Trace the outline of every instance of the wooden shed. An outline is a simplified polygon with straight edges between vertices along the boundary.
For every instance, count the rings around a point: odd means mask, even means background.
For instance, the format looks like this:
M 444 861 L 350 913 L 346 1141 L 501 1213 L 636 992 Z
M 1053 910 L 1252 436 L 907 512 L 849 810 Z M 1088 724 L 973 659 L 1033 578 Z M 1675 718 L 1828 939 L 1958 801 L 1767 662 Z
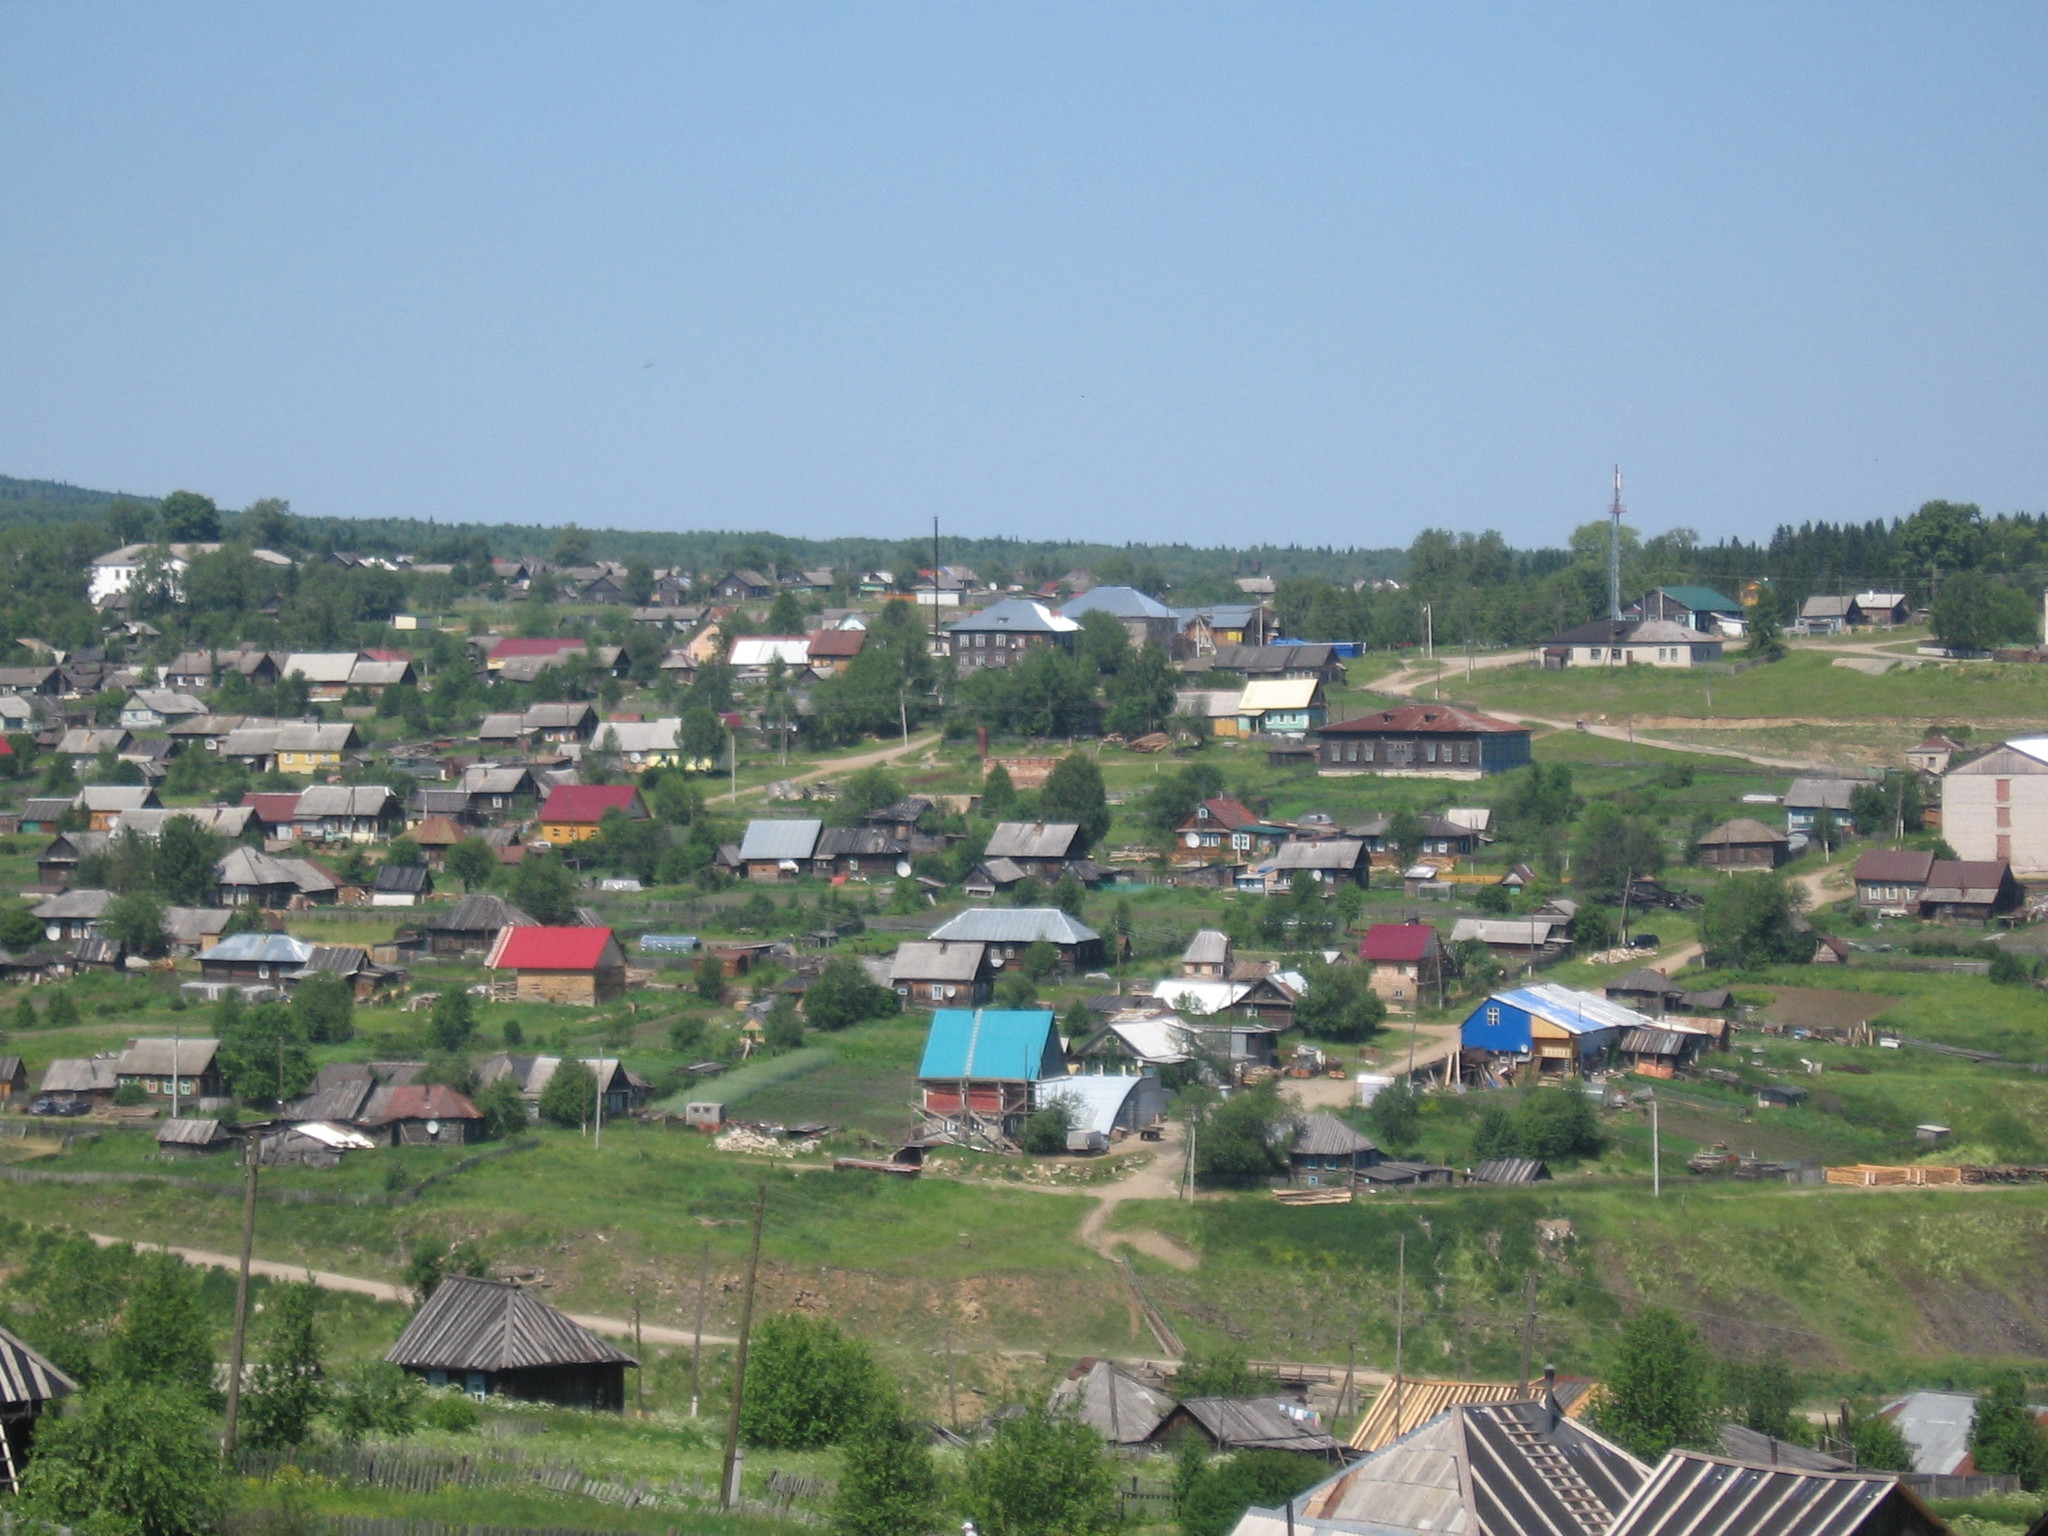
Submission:
M 516 972 L 515 995 L 521 1000 L 596 1007 L 625 995 L 627 962 L 610 927 L 513 927 L 501 930 L 485 963 L 488 968 Z
M 31 1452 L 36 1422 L 60 1398 L 77 1391 L 76 1383 L 10 1331 L 0 1326 L 0 1491 L 19 1492 L 20 1480 Z
M 441 1281 L 385 1358 L 434 1386 L 454 1385 L 479 1398 L 495 1395 L 578 1408 L 621 1411 L 624 1401 L 624 1370 L 640 1363 L 514 1283 L 453 1275 Z
M 1698 840 L 1696 845 L 1701 863 L 1710 867 L 1726 870 L 1774 870 L 1789 857 L 1789 838 L 1753 818 L 1739 817 L 1723 823 Z

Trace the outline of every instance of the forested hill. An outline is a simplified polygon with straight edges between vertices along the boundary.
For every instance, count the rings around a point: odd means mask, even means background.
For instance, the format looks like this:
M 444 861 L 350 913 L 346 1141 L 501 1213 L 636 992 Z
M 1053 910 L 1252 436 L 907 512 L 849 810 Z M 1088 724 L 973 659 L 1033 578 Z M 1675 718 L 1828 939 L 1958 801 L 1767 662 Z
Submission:
M 153 508 L 155 499 L 93 490 L 53 481 L 20 479 L 0 474 L 0 528 L 50 522 L 74 522 L 101 517 L 115 504 L 122 501 Z

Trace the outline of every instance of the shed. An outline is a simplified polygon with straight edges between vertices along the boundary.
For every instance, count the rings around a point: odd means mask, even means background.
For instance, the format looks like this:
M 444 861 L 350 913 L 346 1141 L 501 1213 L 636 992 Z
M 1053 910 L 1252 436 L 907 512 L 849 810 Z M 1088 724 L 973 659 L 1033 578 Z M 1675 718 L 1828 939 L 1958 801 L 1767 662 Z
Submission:
M 624 1369 L 639 1363 L 569 1317 L 513 1283 L 462 1276 L 445 1277 L 415 1315 L 385 1359 L 434 1385 L 456 1385 L 478 1399 L 495 1395 L 578 1408 L 621 1411 L 624 1401 Z
M 59 1399 L 78 1391 L 77 1384 L 12 1332 L 0 1326 L 0 1491 L 19 1492 L 20 1479 L 30 1457 L 37 1420 Z
M 467 952 L 486 952 L 500 933 L 508 927 L 536 927 L 534 918 L 500 897 L 485 893 L 474 893 L 466 896 L 447 912 L 430 915 L 422 925 L 428 950 L 435 955 L 447 958 L 458 958 Z
M 1709 867 L 1725 870 L 1774 870 L 1789 858 L 1789 840 L 1786 835 L 1751 817 L 1737 817 L 1718 825 L 1696 841 L 1701 863 Z
M 1692 1064 L 1714 1043 L 1714 1037 L 1702 1031 L 1677 1028 L 1639 1027 L 1626 1032 L 1619 1043 L 1618 1054 L 1623 1064 L 1639 1075 L 1670 1079 L 1676 1071 Z
M 1684 994 L 1683 989 L 1671 982 L 1664 973 L 1653 968 L 1644 968 L 1607 983 L 1602 988 L 1603 994 L 1609 999 L 1658 1016 L 1677 1004 Z
M 1708 1533 L 1756 1533 L 1771 1536 L 1949 1536 L 1950 1529 L 1895 1473 L 1814 1470 L 1782 1464 L 1768 1465 L 1676 1449 L 1667 1453 L 1617 1517 L 1607 1536 L 1704 1536 Z
M 156 1129 L 155 1138 L 160 1154 L 166 1157 L 200 1155 L 223 1151 L 234 1145 L 234 1138 L 226 1133 L 220 1121 L 216 1119 L 181 1118 L 163 1121 Z
M 431 872 L 425 865 L 394 865 L 386 863 L 377 870 L 371 889 L 371 906 L 414 906 L 425 896 L 432 894 L 433 884 Z
M 29 1077 L 22 1059 L 18 1056 L 0 1055 L 0 1110 L 18 1108 L 28 1095 Z
M 1470 1179 L 1471 1183 L 1510 1187 L 1526 1187 L 1538 1182 L 1550 1180 L 1552 1176 L 1545 1162 L 1536 1158 L 1516 1157 L 1484 1160 L 1472 1169 Z
M 1069 1115 L 1068 1152 L 1095 1153 L 1105 1151 L 1119 1132 L 1129 1135 L 1143 1130 L 1165 1117 L 1165 1090 L 1158 1076 L 1142 1074 L 1062 1074 L 1034 1084 L 1032 1102 L 1035 1110 L 1057 1102 L 1066 1105 Z
M 1552 983 L 1541 983 L 1488 996 L 1476 1007 L 1461 1026 L 1461 1046 L 1470 1063 L 1485 1067 L 1497 1058 L 1510 1058 L 1509 1066 L 1528 1062 L 1539 1075 L 1581 1075 L 1633 1028 L 1654 1027 L 1653 1019 L 1609 999 Z

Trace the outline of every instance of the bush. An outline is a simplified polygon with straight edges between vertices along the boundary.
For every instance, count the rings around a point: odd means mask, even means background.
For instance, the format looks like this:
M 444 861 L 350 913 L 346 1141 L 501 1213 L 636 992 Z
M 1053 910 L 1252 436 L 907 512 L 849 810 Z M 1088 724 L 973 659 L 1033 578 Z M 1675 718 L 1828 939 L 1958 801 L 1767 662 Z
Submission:
M 1523 1156 L 1551 1161 L 1578 1156 L 1595 1156 L 1604 1148 L 1605 1139 L 1587 1095 L 1573 1087 L 1537 1088 L 1516 1095 L 1514 1103 L 1490 1102 L 1483 1109 L 1472 1152 L 1476 1160 Z
M 371 1435 L 405 1436 L 414 1432 L 418 1423 L 418 1408 L 423 1389 L 418 1380 L 384 1359 L 364 1362 L 344 1376 L 335 1395 L 331 1412 L 337 1432 L 345 1442 L 354 1444 Z
M 837 1443 L 868 1413 L 877 1400 L 880 1379 L 865 1346 L 845 1334 L 831 1320 L 786 1312 L 765 1319 L 755 1330 L 749 1355 L 741 1412 L 741 1435 L 749 1446 L 791 1450 L 814 1449 Z
M 420 1428 L 450 1433 L 469 1433 L 475 1431 L 481 1421 L 481 1414 L 475 1401 L 468 1394 L 455 1390 L 428 1393 L 419 1409 L 417 1419 Z
M 597 1083 L 594 1073 L 579 1058 L 564 1058 L 541 1093 L 538 1108 L 540 1118 L 550 1124 L 569 1129 L 580 1128 L 592 1118 L 596 1101 Z
M 2033 979 L 2033 967 L 2018 955 L 2005 949 L 1998 949 L 1990 959 L 1989 978 L 1993 983 L 2011 986 L 2030 985 Z
M 68 1525 L 90 1536 L 202 1536 L 216 1530 L 227 1503 L 227 1488 L 209 1415 L 189 1390 L 173 1386 L 120 1384 L 87 1394 L 78 1412 L 44 1421 L 26 1477 L 20 1511 L 31 1518 Z
M 1073 1417 L 1056 1417 L 1037 1407 L 1001 1422 L 992 1440 L 968 1451 L 961 1501 L 979 1531 L 999 1536 L 1092 1536 L 1114 1530 L 1120 1524 L 1114 1469 L 1097 1432 Z
M 1239 1452 L 1204 1468 L 1183 1494 L 1179 1508 L 1179 1522 L 1184 1536 L 1227 1536 L 1250 1506 L 1275 1507 L 1327 1476 L 1327 1467 L 1306 1457 L 1284 1451 Z
M 1379 1028 L 1386 1016 L 1385 1002 L 1370 988 L 1368 975 L 1361 967 L 1333 965 L 1317 962 L 1307 967 L 1307 989 L 1296 1004 L 1295 1022 L 1311 1037 L 1337 1042 L 1354 1043 L 1369 1039 Z
M 894 989 L 874 983 L 857 960 L 844 955 L 833 958 L 805 993 L 804 1010 L 806 1020 L 814 1028 L 831 1032 L 874 1018 L 892 1015 L 900 1010 L 900 1000 Z
M 113 1103 L 120 1107 L 141 1107 L 148 1104 L 150 1097 L 139 1082 L 122 1083 L 117 1087 L 113 1096 Z
M 1019 1143 L 1025 1153 L 1037 1156 L 1063 1155 L 1068 1149 L 1067 1138 L 1073 1126 L 1072 1108 L 1068 1100 L 1064 1097 L 1053 1099 L 1026 1118 L 1020 1130 Z
M 842 1472 L 831 1513 L 831 1528 L 836 1536 L 918 1536 L 938 1527 L 941 1486 L 923 1426 L 906 1420 L 894 1406 L 878 1406 L 865 1415 L 846 1441 Z
M 1213 1110 L 1199 1128 L 1196 1141 L 1196 1177 L 1204 1185 L 1244 1185 L 1258 1182 L 1286 1170 L 1285 1139 L 1291 1118 L 1275 1084 L 1269 1083 L 1252 1088 L 1242 1088 Z

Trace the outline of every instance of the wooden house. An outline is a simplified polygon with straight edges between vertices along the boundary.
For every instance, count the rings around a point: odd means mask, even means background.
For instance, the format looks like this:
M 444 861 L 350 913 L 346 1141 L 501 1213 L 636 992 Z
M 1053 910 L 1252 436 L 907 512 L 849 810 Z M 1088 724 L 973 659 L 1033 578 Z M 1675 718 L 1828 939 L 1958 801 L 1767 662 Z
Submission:
M 1289 1183 L 1297 1186 L 1350 1188 L 1356 1181 L 1355 1175 L 1381 1160 L 1379 1148 L 1372 1141 L 1329 1113 L 1313 1113 L 1301 1119 L 1288 1150 Z
M 1789 856 L 1789 840 L 1786 835 L 1752 818 L 1738 817 L 1722 823 L 1701 837 L 1696 844 L 1700 861 L 1705 866 L 1726 871 L 1771 871 L 1783 864 Z
M 1079 824 L 1002 822 L 994 826 L 984 851 L 985 860 L 1007 859 L 1026 874 L 1050 881 L 1058 879 L 1066 862 L 1086 851 L 1079 841 Z
M 1232 964 L 1232 945 L 1227 933 L 1214 929 L 1197 930 L 1184 951 L 1180 963 L 1180 976 L 1190 979 L 1228 980 Z
M 1211 1396 L 1185 1399 L 1172 1410 L 1150 1438 L 1156 1445 L 1177 1446 L 1191 1438 L 1222 1454 L 1240 1451 L 1283 1451 L 1334 1461 L 1343 1459 L 1343 1445 L 1327 1433 L 1317 1417 L 1297 1415 L 1279 1398 L 1240 1398 Z
M 991 996 L 994 975 L 985 944 L 969 942 L 908 941 L 899 946 L 890 965 L 891 984 L 900 997 L 912 1002 L 942 1005 L 980 1005 Z
M 381 1146 L 431 1146 L 463 1145 L 480 1137 L 485 1118 L 469 1098 L 446 1084 L 381 1084 L 371 1091 L 354 1124 Z
M 1639 1075 L 1667 1079 L 1693 1064 L 1715 1044 L 1714 1035 L 1668 1022 L 1661 1027 L 1645 1026 L 1630 1029 L 1623 1034 L 1617 1047 L 1617 1058 L 1625 1068 Z
M 2009 863 L 2003 860 L 1938 860 L 1933 863 L 1919 905 L 1920 916 L 1929 920 L 1986 923 L 2020 905 L 2025 893 L 2013 877 Z
M 646 820 L 650 814 L 637 788 L 630 785 L 557 785 L 549 791 L 539 814 L 542 838 L 552 846 L 561 847 L 597 838 L 605 816 L 614 810 L 629 820 Z
M 387 785 L 313 785 L 300 793 L 294 812 L 294 822 L 298 838 L 354 842 L 381 841 L 393 835 L 404 826 L 404 813 L 398 798 Z
M 52 943 L 76 941 L 98 933 L 101 920 L 114 898 L 109 891 L 91 889 L 72 889 L 44 900 L 31 909 L 31 915 L 43 923 L 45 938 Z
M 1033 1105 L 1033 1085 L 1065 1074 L 1065 1062 L 1054 1014 L 1049 1010 L 1002 1010 L 945 1008 L 934 1012 L 918 1073 L 925 1115 L 954 1131 L 965 1131 L 973 1121 L 998 1130 L 1004 1137 L 1014 1137 Z
M 1277 851 L 1294 836 L 1294 828 L 1268 821 L 1234 799 L 1221 797 L 1203 800 L 1174 830 L 1167 858 L 1175 865 L 1247 864 Z
M 216 1098 L 224 1095 L 225 1089 L 217 1060 L 218 1040 L 183 1038 L 132 1038 L 115 1063 L 115 1089 L 136 1085 L 151 1097 L 169 1099 Z
M 1301 738 L 1327 723 L 1327 705 L 1321 682 L 1312 678 L 1254 680 L 1247 682 L 1234 708 L 1238 736 L 1264 735 Z
M 1371 856 L 1364 842 L 1350 838 L 1325 838 L 1312 841 L 1286 842 L 1256 864 L 1238 883 L 1273 895 L 1288 891 L 1301 881 L 1317 884 L 1368 886 L 1370 882 Z
M 110 1107 L 117 1088 L 116 1070 L 119 1060 L 119 1054 L 105 1054 L 87 1058 L 54 1058 L 46 1067 L 35 1093 L 73 1103 L 83 1103 L 96 1111 Z
M 62 890 L 69 887 L 75 879 L 79 865 L 86 857 L 105 851 L 113 834 L 106 832 L 73 831 L 58 833 L 36 856 L 37 877 L 40 886 Z
M 249 903 L 268 909 L 334 904 L 341 893 L 336 881 L 308 859 L 276 857 L 248 847 L 232 848 L 216 867 L 217 899 L 222 906 L 237 907 Z
M 31 797 L 24 802 L 18 828 L 22 833 L 51 835 L 60 832 L 76 805 L 71 797 Z
M 200 972 L 205 981 L 243 986 L 274 985 L 282 988 L 286 977 L 306 966 L 314 956 L 315 945 L 286 933 L 261 930 L 229 935 L 200 955 Z
M 432 1386 L 456 1386 L 477 1398 L 500 1396 L 576 1408 L 621 1412 L 624 1404 L 624 1370 L 639 1363 L 516 1284 L 465 1276 L 444 1277 L 385 1358 Z
M 1519 767 L 1530 761 L 1530 728 L 1450 705 L 1412 703 L 1317 728 L 1319 774 L 1326 776 L 1372 774 L 1473 779 Z
M 487 953 L 502 930 L 508 927 L 536 927 L 534 919 L 502 898 L 488 893 L 471 893 L 444 912 L 437 912 L 427 917 L 421 927 L 427 950 L 436 957 L 452 959 Z
M 1051 1392 L 1048 1406 L 1055 1414 L 1070 1413 L 1115 1446 L 1137 1446 L 1147 1441 L 1176 1406 L 1172 1397 L 1143 1382 L 1108 1359 L 1083 1358 L 1073 1366 Z
M 78 1391 L 77 1384 L 12 1332 L 0 1326 L 0 1492 L 18 1494 L 33 1451 L 33 1444 L 39 1418 L 55 1409 L 61 1399 Z
M 1661 1016 L 1668 1010 L 1680 1006 L 1685 990 L 1668 979 L 1663 972 L 1650 968 L 1644 968 L 1604 984 L 1602 991 L 1607 998 L 1652 1016 Z
M 510 926 L 501 931 L 484 962 L 487 968 L 515 972 L 514 995 L 521 1000 L 595 1007 L 625 995 L 625 957 L 610 927 L 556 927 L 536 926 Z
M 738 853 L 743 874 L 752 881 L 775 881 L 792 880 L 809 871 L 823 827 L 823 821 L 813 818 L 749 820 Z
M 30 1081 L 25 1065 L 19 1056 L 0 1055 L 0 1112 L 21 1109 L 27 1101 Z
M 155 789 L 146 786 L 90 785 L 80 790 L 75 803 L 86 814 L 88 830 L 109 831 L 126 811 L 161 807 Z
M 425 864 L 409 865 L 394 865 L 386 863 L 377 870 L 371 886 L 371 905 L 414 907 L 434 890 L 431 871 Z
M 1393 1011 L 1412 1012 L 1432 989 L 1441 990 L 1447 954 L 1434 928 L 1418 921 L 1398 924 L 1378 923 L 1368 928 L 1359 945 L 1360 962 L 1370 968 L 1370 987 Z
M 1099 933 L 1058 908 L 989 908 L 969 908 L 932 931 L 930 938 L 937 941 L 976 942 L 987 944 L 992 967 L 1016 962 L 1033 943 L 1045 943 L 1053 950 L 1061 970 L 1088 970 L 1103 963 L 1104 948 Z

